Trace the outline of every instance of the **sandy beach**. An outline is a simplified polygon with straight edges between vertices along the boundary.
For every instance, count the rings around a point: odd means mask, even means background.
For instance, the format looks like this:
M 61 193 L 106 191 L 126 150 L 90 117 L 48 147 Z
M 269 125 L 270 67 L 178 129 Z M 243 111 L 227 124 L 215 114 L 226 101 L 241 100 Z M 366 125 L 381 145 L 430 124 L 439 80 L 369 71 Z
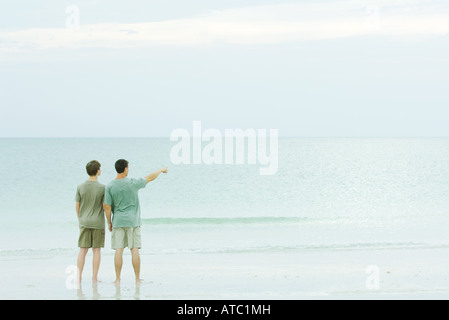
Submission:
M 447 299 L 449 292 L 449 277 L 445 266 L 449 265 L 448 248 L 397 249 L 353 250 L 336 249 L 328 252 L 302 251 L 293 251 L 288 253 L 266 252 L 213 254 L 193 253 L 160 254 L 142 255 L 142 285 L 136 287 L 129 254 L 125 254 L 121 285 L 117 287 L 112 283 L 114 279 L 113 256 L 111 250 L 104 250 L 99 278 L 101 282 L 92 287 L 91 279 L 91 254 L 88 255 L 81 288 L 77 289 L 72 287 L 70 266 L 74 264 L 76 257 L 76 250 L 55 255 L 51 252 L 4 258 L 0 260 L 2 286 L 0 290 L 0 299 L 62 299 L 66 300 L 79 299 L 168 299 L 172 300 L 235 299 L 287 300 L 296 299 Z M 367 273 L 367 266 L 378 266 L 378 287 L 370 287 L 366 280 L 374 274 Z

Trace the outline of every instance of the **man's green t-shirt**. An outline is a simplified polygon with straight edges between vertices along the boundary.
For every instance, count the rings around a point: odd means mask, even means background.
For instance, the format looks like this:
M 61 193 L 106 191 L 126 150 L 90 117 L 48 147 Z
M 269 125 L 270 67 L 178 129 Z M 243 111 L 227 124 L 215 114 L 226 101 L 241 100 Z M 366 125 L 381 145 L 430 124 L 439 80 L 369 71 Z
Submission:
M 79 225 L 83 227 L 95 229 L 105 229 L 105 217 L 103 208 L 103 204 L 105 191 L 105 186 L 96 181 L 87 181 L 78 186 L 76 194 L 75 201 L 80 203 Z
M 110 182 L 106 187 L 104 204 L 111 205 L 113 214 L 112 219 L 112 224 L 113 228 L 128 227 L 137 227 L 141 226 L 141 220 L 140 207 L 138 195 L 138 191 L 146 186 L 147 182 L 145 178 L 135 179 L 124 178 L 122 179 L 117 179 Z

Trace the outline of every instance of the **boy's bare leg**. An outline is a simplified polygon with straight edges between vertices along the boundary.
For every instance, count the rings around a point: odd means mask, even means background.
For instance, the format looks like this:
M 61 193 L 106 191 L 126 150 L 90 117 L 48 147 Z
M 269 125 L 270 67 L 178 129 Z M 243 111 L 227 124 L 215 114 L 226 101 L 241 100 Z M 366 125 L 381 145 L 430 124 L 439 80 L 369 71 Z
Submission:
M 116 279 L 114 283 L 117 285 L 121 284 L 120 283 L 120 278 L 123 261 L 123 253 L 124 249 L 122 248 L 118 248 L 120 249 L 115 249 L 115 259 L 114 257 L 116 275 Z
M 76 283 L 79 284 L 81 283 L 82 274 L 85 262 L 85 258 L 87 254 L 88 250 L 88 248 L 80 248 L 77 261 L 77 268 Z
M 92 249 L 93 253 L 93 272 L 92 281 L 93 283 L 97 283 L 98 281 L 98 273 L 100 265 L 101 257 L 101 248 L 94 248 Z
M 134 269 L 136 281 L 136 284 L 140 284 L 141 280 L 140 277 L 140 258 L 139 249 L 137 248 L 131 248 L 132 260 L 132 264 Z

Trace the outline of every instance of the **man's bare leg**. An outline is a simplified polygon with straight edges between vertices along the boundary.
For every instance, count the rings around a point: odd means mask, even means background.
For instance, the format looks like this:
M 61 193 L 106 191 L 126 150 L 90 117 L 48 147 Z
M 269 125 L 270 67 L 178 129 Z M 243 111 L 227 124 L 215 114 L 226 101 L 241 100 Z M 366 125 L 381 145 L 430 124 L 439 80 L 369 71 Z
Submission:
M 114 283 L 117 285 L 121 284 L 120 283 L 120 278 L 123 261 L 123 253 L 124 249 L 122 248 L 118 249 L 115 249 L 115 259 L 114 257 L 116 275 L 116 279 Z
M 85 262 L 85 258 L 87 254 L 88 250 L 88 248 L 80 248 L 77 261 L 77 268 L 76 283 L 79 284 L 81 283 L 82 274 Z
M 140 258 L 139 249 L 137 248 L 131 248 L 132 260 L 132 264 L 134 269 L 136 281 L 136 284 L 140 284 L 141 283 L 140 274 Z
M 100 265 L 101 257 L 101 248 L 94 248 L 92 249 L 93 253 L 93 272 L 92 281 L 93 283 L 97 283 L 98 281 L 98 273 Z

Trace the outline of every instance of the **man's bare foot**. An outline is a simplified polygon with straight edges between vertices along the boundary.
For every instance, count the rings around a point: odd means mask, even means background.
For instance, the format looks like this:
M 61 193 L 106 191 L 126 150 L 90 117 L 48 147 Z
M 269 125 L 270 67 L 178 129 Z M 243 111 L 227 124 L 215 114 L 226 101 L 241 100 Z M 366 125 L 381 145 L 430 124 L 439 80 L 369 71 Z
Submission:
M 136 279 L 136 285 L 138 285 L 142 284 L 143 280 L 144 279 Z
M 82 280 L 81 277 L 77 277 L 74 281 L 74 284 L 76 288 L 79 288 L 81 284 Z
M 113 283 L 114 284 L 117 286 L 120 286 L 120 279 L 116 279 Z

